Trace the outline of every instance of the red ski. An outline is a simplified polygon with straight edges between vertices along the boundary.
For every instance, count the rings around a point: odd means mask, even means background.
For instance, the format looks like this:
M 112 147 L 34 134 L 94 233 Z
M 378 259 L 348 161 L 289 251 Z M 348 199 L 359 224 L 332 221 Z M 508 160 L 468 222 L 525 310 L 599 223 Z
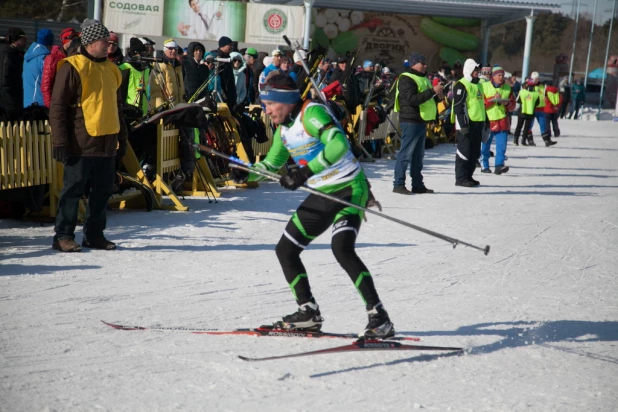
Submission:
M 274 356 L 258 358 L 254 358 L 239 356 L 240 359 L 251 362 L 291 358 L 315 355 L 339 353 L 345 352 L 366 351 L 382 351 L 386 350 L 401 351 L 407 350 L 418 351 L 462 351 L 464 348 L 454 347 L 428 346 L 403 344 L 399 342 L 395 342 L 386 340 L 359 340 L 351 344 L 326 349 Z
M 256 336 L 279 337 L 328 338 L 351 339 L 358 339 L 358 335 L 353 333 L 342 333 L 320 332 L 301 330 L 297 330 L 277 329 L 267 325 L 256 328 L 237 329 L 229 330 L 191 328 L 183 327 L 168 327 L 158 326 L 154 327 L 134 326 L 111 323 L 101 320 L 101 322 L 115 329 L 129 331 L 144 331 L 167 332 L 183 332 L 195 334 L 220 335 L 243 335 Z M 419 337 L 396 336 L 389 338 L 389 340 L 400 341 L 420 341 Z

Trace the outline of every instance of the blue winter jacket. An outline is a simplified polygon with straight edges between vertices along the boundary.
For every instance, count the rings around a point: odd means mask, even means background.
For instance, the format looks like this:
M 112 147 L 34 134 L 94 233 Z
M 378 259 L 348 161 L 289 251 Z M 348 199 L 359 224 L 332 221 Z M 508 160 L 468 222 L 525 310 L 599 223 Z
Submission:
M 23 104 L 24 109 L 36 102 L 41 106 L 44 106 L 43 96 L 41 90 L 41 84 L 44 62 L 45 57 L 50 54 L 50 50 L 46 47 L 33 41 L 24 57 L 23 73 L 22 74 L 24 94 Z

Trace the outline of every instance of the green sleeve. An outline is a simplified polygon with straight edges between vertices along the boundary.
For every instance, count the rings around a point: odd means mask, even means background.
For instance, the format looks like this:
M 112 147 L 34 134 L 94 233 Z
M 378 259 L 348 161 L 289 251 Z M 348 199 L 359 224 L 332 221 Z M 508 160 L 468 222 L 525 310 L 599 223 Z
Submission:
M 308 167 L 316 174 L 321 172 L 337 162 L 346 154 L 349 149 L 349 145 L 345 134 L 341 131 L 325 108 L 320 105 L 315 105 L 307 108 L 303 114 L 303 125 L 305 129 L 311 136 L 318 137 L 324 145 L 324 149 L 321 153 L 308 163 Z
M 254 165 L 255 168 L 262 169 L 270 172 L 277 173 L 279 170 L 286 162 L 290 156 L 289 152 L 283 143 L 281 137 L 281 128 L 279 125 L 273 137 L 273 143 L 266 156 L 263 160 Z M 265 180 L 265 178 L 251 172 L 248 181 L 254 181 Z

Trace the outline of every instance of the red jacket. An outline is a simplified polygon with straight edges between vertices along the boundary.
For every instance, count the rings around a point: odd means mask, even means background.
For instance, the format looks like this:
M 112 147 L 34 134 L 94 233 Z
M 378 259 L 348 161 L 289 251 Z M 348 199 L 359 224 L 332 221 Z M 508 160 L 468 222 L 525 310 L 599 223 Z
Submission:
M 43 95 L 44 105 L 49 108 L 50 106 L 51 96 L 56 75 L 58 63 L 63 59 L 67 57 L 63 48 L 58 46 L 53 46 L 50 54 L 45 58 L 44 63 L 41 85 L 41 90 Z
M 558 113 L 560 107 L 562 103 L 563 97 L 559 92 L 558 88 L 553 86 L 546 86 L 545 104 L 544 111 L 546 113 L 553 114 Z M 557 93 L 559 97 L 559 101 L 557 105 L 553 106 L 548 97 L 548 92 Z

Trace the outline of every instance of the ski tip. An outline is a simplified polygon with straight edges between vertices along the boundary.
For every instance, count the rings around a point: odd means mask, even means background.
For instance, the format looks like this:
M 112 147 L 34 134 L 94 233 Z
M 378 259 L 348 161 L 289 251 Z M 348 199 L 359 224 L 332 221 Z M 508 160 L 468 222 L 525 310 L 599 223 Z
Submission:
M 238 358 L 244 361 L 245 361 L 251 362 L 256 361 L 260 359 L 249 358 L 244 356 L 238 355 Z
M 490 250 L 490 246 L 489 245 L 485 245 L 487 246 L 484 249 L 484 255 L 487 256 Z

